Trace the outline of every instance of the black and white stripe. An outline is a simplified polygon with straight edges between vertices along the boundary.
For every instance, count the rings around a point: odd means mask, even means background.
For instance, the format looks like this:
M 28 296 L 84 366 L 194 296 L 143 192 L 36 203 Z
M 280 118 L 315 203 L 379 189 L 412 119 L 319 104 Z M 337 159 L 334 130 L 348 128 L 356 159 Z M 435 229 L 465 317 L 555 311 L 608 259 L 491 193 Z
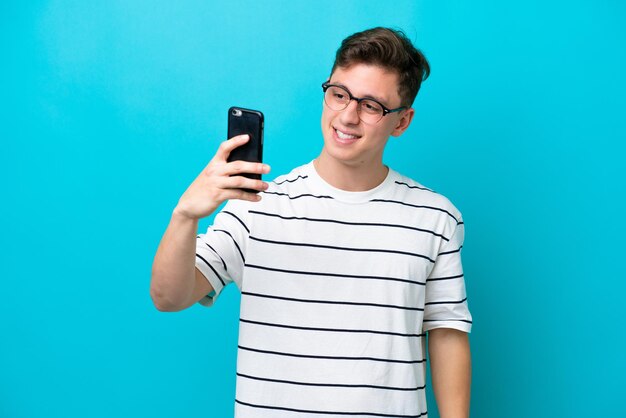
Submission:
M 278 218 L 287 221 L 296 221 L 328 223 L 351 226 L 391 228 L 398 228 L 421 232 L 434 235 L 434 236 L 439 237 L 445 241 L 449 241 L 449 239 L 437 231 L 416 227 L 415 226 L 389 223 L 361 222 L 352 222 L 335 219 L 327 219 L 310 217 L 284 216 L 279 214 L 263 212 L 254 210 L 250 210 L 249 213 L 254 215 Z
M 374 412 L 358 411 L 334 411 L 314 409 L 300 409 L 285 407 L 271 405 L 253 404 L 236 399 L 235 402 L 240 405 L 252 408 L 265 409 L 271 410 L 275 412 L 284 411 L 291 413 L 308 414 L 312 414 L 325 416 L 329 415 L 346 416 L 380 417 L 397 418 L 421 418 L 427 416 L 427 412 L 420 413 L 415 415 L 399 414 L 387 414 Z

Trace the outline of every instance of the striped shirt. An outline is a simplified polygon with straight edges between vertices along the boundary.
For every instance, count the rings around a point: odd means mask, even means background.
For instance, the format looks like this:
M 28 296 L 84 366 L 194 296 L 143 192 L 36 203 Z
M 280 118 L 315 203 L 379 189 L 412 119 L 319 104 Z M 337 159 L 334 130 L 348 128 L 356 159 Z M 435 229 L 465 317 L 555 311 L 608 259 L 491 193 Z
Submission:
M 241 291 L 241 300 L 235 416 L 240 418 L 277 417 L 426 417 L 425 374 L 425 331 L 442 327 L 470 332 L 472 321 L 467 305 L 461 258 L 464 229 L 461 214 L 445 197 L 392 170 L 378 187 L 364 192 L 347 192 L 334 188 L 322 180 L 311 162 L 273 181 L 260 202 L 229 201 L 206 233 L 198 236 L 196 265 L 216 291 L 199 302 L 210 307 L 227 284 L 234 282 Z

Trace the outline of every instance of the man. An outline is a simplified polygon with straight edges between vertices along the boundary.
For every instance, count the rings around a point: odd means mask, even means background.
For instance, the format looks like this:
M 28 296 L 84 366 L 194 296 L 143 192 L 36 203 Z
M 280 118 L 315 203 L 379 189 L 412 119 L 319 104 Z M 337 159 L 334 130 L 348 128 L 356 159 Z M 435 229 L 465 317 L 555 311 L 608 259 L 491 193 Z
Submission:
M 348 36 L 339 48 L 329 80 L 323 84 L 324 100 L 321 122 L 324 145 L 318 158 L 269 183 L 236 175 L 243 173 L 269 173 L 268 165 L 245 162 L 225 162 L 230 152 L 247 141 L 245 135 L 222 142 L 215 156 L 180 199 L 157 252 L 153 268 L 151 295 L 158 310 L 175 312 L 199 302 L 209 307 L 228 283 L 233 282 L 242 290 L 235 413 L 237 417 L 337 416 L 427 417 L 425 389 L 426 333 L 435 395 L 442 418 L 468 417 L 470 386 L 470 355 L 467 335 L 471 327 L 460 256 L 464 230 L 461 214 L 446 198 L 388 168 L 381 159 L 389 136 L 400 136 L 408 127 L 414 115 L 412 103 L 430 68 L 425 58 L 400 31 L 376 28 Z M 207 232 L 196 237 L 198 220 L 211 214 L 225 201 L 229 201 Z M 258 190 L 258 194 L 242 192 L 242 188 Z

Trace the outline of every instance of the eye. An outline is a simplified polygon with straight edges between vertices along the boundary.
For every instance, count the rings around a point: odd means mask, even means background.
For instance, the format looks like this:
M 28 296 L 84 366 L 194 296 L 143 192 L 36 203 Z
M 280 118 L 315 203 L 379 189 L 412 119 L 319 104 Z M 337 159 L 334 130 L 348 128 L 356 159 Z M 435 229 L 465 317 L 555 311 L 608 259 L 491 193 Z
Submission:
M 382 107 L 378 104 L 375 102 L 367 100 L 365 100 L 361 102 L 361 106 L 362 110 L 368 113 L 376 114 L 382 112 Z
M 330 86 L 327 92 L 328 97 L 332 98 L 332 100 L 338 102 L 342 103 L 347 102 L 350 100 L 348 92 L 341 88 L 334 86 Z

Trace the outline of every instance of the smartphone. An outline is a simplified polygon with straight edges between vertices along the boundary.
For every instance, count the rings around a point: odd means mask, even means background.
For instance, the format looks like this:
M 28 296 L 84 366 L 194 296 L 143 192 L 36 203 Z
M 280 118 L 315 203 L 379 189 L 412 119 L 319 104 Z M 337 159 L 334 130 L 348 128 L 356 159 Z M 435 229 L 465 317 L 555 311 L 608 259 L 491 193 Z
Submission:
M 234 149 L 230 154 L 227 160 L 228 162 L 240 160 L 255 162 L 262 162 L 263 146 L 264 116 L 262 112 L 255 110 L 247 109 L 239 107 L 231 107 L 228 111 L 228 131 L 227 138 L 231 138 L 238 135 L 247 134 L 251 137 L 247 143 Z M 261 174 L 251 174 L 247 173 L 240 175 L 253 179 L 261 179 Z M 258 190 L 243 189 L 247 192 L 258 193 Z

